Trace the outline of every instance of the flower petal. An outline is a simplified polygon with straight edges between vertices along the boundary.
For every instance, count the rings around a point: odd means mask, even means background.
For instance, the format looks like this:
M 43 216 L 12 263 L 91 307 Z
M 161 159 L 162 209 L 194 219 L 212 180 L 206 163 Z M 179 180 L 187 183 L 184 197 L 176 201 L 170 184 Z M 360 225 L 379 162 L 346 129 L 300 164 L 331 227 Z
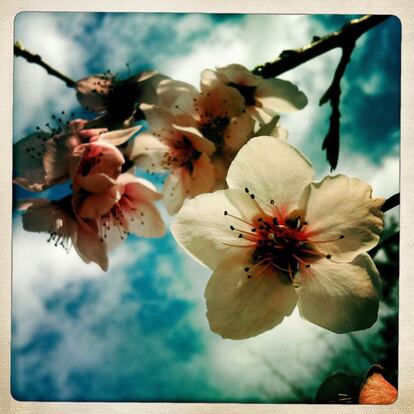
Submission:
M 45 152 L 43 160 L 44 169 L 49 183 L 58 183 L 63 181 L 69 177 L 69 159 L 74 147 L 80 143 L 79 137 L 75 134 L 69 134 L 65 136 L 53 138 L 47 141 L 45 145 Z
M 78 185 L 90 183 L 91 184 L 95 182 L 94 176 L 100 175 L 112 178 L 117 178 L 121 171 L 121 167 L 125 162 L 125 158 L 117 147 L 107 143 L 98 141 L 90 143 L 78 145 L 73 151 L 69 159 L 69 171 L 70 175 Z M 92 189 L 88 184 L 87 191 L 100 192 L 104 190 Z
M 149 172 L 156 172 L 163 168 L 162 166 L 165 154 L 169 151 L 169 147 L 160 141 L 158 137 L 146 132 L 141 134 L 133 141 L 129 156 L 130 159 L 134 161 L 137 166 Z
M 74 178 L 73 185 L 74 189 L 82 188 L 87 191 L 97 194 L 101 193 L 107 190 L 111 187 L 116 184 L 116 180 L 103 173 L 98 173 L 100 174 L 95 174 L 84 177 L 80 175 L 76 175 Z
M 112 131 L 103 133 L 99 135 L 99 141 L 108 143 L 112 145 L 117 146 L 121 145 L 127 141 L 139 131 L 143 126 L 136 126 L 130 128 Z
M 145 179 L 137 177 L 132 174 L 128 173 L 124 173 L 118 177 L 117 182 L 124 185 L 124 193 L 128 195 L 128 198 L 132 200 L 147 201 L 153 201 L 162 199 L 162 194 L 157 192 L 156 187 L 149 181 Z
M 277 114 L 273 111 L 265 111 L 263 108 L 254 106 L 250 106 L 246 108 L 248 112 L 256 122 L 256 124 L 255 128 L 261 127 L 267 124 L 272 121 Z M 255 135 L 259 136 L 258 134 Z M 267 112 L 272 112 L 270 113 Z
M 249 245 L 244 239 L 240 239 L 229 227 L 232 223 L 229 219 L 229 217 L 224 215 L 225 211 L 235 216 L 240 216 L 239 212 L 226 196 L 227 190 L 222 190 L 212 193 L 199 195 L 193 199 L 187 201 L 181 209 L 175 221 L 172 225 L 171 231 L 179 244 L 196 260 L 213 269 L 225 258 L 235 256 L 245 256 L 252 253 L 252 248 L 238 247 Z
M 14 180 L 15 183 L 31 191 L 42 191 L 49 187 L 50 185 L 47 180 L 46 173 L 43 165 L 44 149 L 44 144 L 51 136 L 51 134 L 40 131 L 31 134 L 13 145 L 13 158 L 14 168 L 17 172 L 17 176 Z
M 234 88 L 218 84 L 214 84 L 214 87 L 204 89 L 202 94 L 200 94 L 195 105 L 199 109 L 198 113 L 199 115 L 203 114 L 208 118 L 214 119 L 217 118 L 226 118 L 224 117 L 232 118 L 241 115 L 245 108 L 243 96 Z
M 309 223 L 308 228 L 311 233 L 310 238 L 321 243 L 315 245 L 321 252 L 332 255 L 335 260 L 344 261 L 349 261 L 360 253 L 367 251 L 376 245 L 383 227 L 382 214 L 380 208 L 383 203 L 383 199 L 375 199 L 371 197 L 372 190 L 369 185 L 355 178 L 349 178 L 343 175 L 327 176 L 321 182 L 310 184 L 303 193 L 299 207 L 305 211 L 305 220 Z M 331 242 L 323 242 L 328 240 L 335 240 Z M 341 240 L 337 239 L 344 236 Z
M 302 269 L 295 277 L 294 282 L 298 284 L 297 292 L 299 297 L 298 304 L 301 316 L 311 322 L 337 333 L 342 333 L 359 330 L 366 329 L 373 325 L 377 319 L 381 283 L 378 272 L 372 260 L 368 254 L 361 254 L 349 263 L 337 263 L 324 258 L 315 262 L 308 268 Z
M 201 72 L 200 79 L 200 85 L 201 91 L 204 91 L 209 89 L 210 88 L 222 84 L 220 85 L 226 84 L 227 80 L 225 77 L 217 72 L 211 69 L 206 69 Z
M 185 185 L 187 191 L 189 195 L 193 197 L 199 194 L 206 193 L 212 191 L 214 187 L 215 181 L 215 172 L 214 167 L 209 158 L 206 154 L 202 154 L 194 163 L 194 169 L 192 175 L 186 174 L 187 179 Z
M 186 176 L 188 173 L 185 169 L 181 168 L 177 168 L 174 172 L 170 174 L 165 183 L 163 189 L 163 200 L 168 213 L 172 215 L 176 214 L 182 206 L 187 195 L 185 185 Z
M 270 136 L 281 139 L 282 140 L 286 142 L 287 140 L 288 135 L 288 131 L 285 129 L 279 126 L 278 124 L 280 117 L 281 116 L 277 115 L 273 117 L 271 121 L 263 125 L 259 128 L 255 134 L 255 136 Z
M 259 215 L 265 214 L 258 202 L 250 197 L 246 192 L 236 189 L 229 189 L 224 192 L 226 197 L 238 211 L 241 218 L 248 222 L 252 222 L 253 219 Z M 253 223 L 247 224 L 242 222 L 238 223 L 227 223 L 230 224 L 236 224 L 242 227 L 243 230 L 250 230 L 254 225 Z
M 192 113 L 194 112 L 194 100 L 199 94 L 196 88 L 192 85 L 184 82 L 173 80 L 164 80 L 158 84 L 157 92 L 159 101 L 159 105 L 171 111 L 173 114 L 185 112 Z
M 243 339 L 255 336 L 268 330 L 279 324 L 285 317 L 291 314 L 296 304 L 297 296 L 292 284 L 288 279 L 270 270 L 257 265 L 254 274 L 244 271 L 245 263 L 238 258 L 231 258 L 219 264 L 208 283 L 205 293 L 207 308 L 207 317 L 212 331 L 220 334 L 223 338 L 238 339 Z
M 229 83 L 233 83 L 237 85 L 248 86 L 257 86 L 262 78 L 258 76 L 254 75 L 245 67 L 239 64 L 230 64 L 225 67 L 216 68 L 218 76 L 222 78 L 224 82 Z
M 169 130 L 171 126 L 174 121 L 174 115 L 166 109 L 162 107 L 151 105 L 145 104 L 141 104 L 139 108 L 143 111 L 150 128 L 154 131 Z
M 99 217 L 105 214 L 120 200 L 121 194 L 119 190 L 117 185 L 113 185 L 108 189 L 100 193 L 88 195 L 82 203 L 79 209 L 78 213 L 80 217 L 90 219 Z
M 397 389 L 384 378 L 381 371 L 380 367 L 377 367 L 374 365 L 369 372 L 365 381 L 360 391 L 358 401 L 359 404 L 368 404 L 383 405 L 392 404 L 396 401 L 398 397 L 398 393 Z
M 285 80 L 274 78 L 266 79 L 260 82 L 256 90 L 255 95 L 256 100 L 260 102 L 263 106 L 272 110 L 275 112 L 289 112 L 304 108 L 307 104 L 308 101 L 306 95 L 301 91 L 292 83 Z
M 135 211 L 130 211 L 125 213 L 125 217 L 129 232 L 133 233 L 139 236 L 152 238 L 161 237 L 165 234 L 166 229 L 164 223 L 158 210 L 152 203 L 146 202 L 141 202 L 139 203 L 134 203 Z
M 226 178 L 227 172 L 231 162 L 234 158 L 234 154 L 233 156 L 229 154 L 225 153 L 220 154 L 216 153 L 211 156 L 211 161 L 214 167 L 215 173 L 215 183 L 214 190 L 223 189 L 227 188 Z
M 22 220 L 24 229 L 31 232 L 56 232 L 54 233 L 70 236 L 74 230 L 76 223 L 65 210 L 56 203 L 51 202 L 47 199 L 29 199 L 20 202 L 19 209 L 23 211 Z
M 100 240 L 98 233 L 87 224 L 80 219 L 78 221 L 78 228 L 77 235 L 76 239 L 73 244 L 75 249 L 81 258 L 87 263 L 91 261 L 98 264 L 104 272 L 108 269 L 108 262 L 107 249 L 105 243 Z
M 232 151 L 238 151 L 248 140 L 252 135 L 254 125 L 254 121 L 251 117 L 249 113 L 245 113 L 240 116 L 232 119 L 225 133 L 225 146 Z
M 158 73 L 154 71 L 148 71 L 146 72 L 142 72 L 138 75 L 137 80 L 139 83 L 139 93 L 138 102 L 142 103 L 153 104 L 159 104 L 159 99 L 157 93 L 157 89 L 160 83 L 161 82 L 169 78 L 162 74 Z
M 98 264 L 103 270 L 107 270 L 108 266 L 108 261 L 105 244 L 99 241 L 98 232 L 68 209 L 67 199 L 63 199 L 53 203 L 46 199 L 30 199 L 22 202 L 20 208 L 25 211 L 22 216 L 23 228 L 28 231 L 35 232 L 44 232 L 54 235 L 53 241 L 56 246 L 61 245 L 68 250 L 70 249 L 69 239 L 82 260 L 88 263 L 92 261 Z
M 254 138 L 241 148 L 236 157 L 230 166 L 227 177 L 227 182 L 230 188 L 237 188 L 243 190 L 247 188 L 260 200 L 268 205 L 272 199 L 278 207 L 289 208 L 295 206 L 303 190 L 313 179 L 314 171 L 309 161 L 297 150 L 277 138 L 264 136 Z
M 77 81 L 75 86 L 76 92 L 77 97 L 82 106 L 91 111 L 96 112 L 103 112 L 106 108 L 106 101 L 105 96 L 108 95 L 112 82 L 111 78 L 108 78 L 108 76 L 102 75 L 94 75 Z
M 194 148 L 200 152 L 210 155 L 215 151 L 215 147 L 214 143 L 207 139 L 203 136 L 201 134 L 198 130 L 193 127 L 185 127 L 177 125 L 171 125 L 175 130 L 180 132 L 180 136 L 189 139 Z

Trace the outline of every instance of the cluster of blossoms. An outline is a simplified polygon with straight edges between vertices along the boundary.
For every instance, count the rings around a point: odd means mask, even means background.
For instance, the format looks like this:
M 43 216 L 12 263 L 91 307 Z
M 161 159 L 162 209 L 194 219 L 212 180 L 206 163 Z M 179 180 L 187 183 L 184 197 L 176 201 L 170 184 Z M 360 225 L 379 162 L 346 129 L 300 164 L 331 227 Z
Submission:
M 129 156 L 130 145 L 142 127 L 134 125 L 138 110 L 136 101 L 154 102 L 156 85 L 167 77 L 153 72 L 145 72 L 121 81 L 111 74 L 97 75 L 78 81 L 76 86 L 77 96 L 81 104 L 90 111 L 99 113 L 94 120 L 79 119 L 63 121 L 64 111 L 61 117 L 52 116 L 55 125 L 45 124 L 49 130 L 45 131 L 37 127 L 36 131 L 18 142 L 14 148 L 14 167 L 17 174 L 13 182 L 30 191 L 40 192 L 58 184 L 70 182 L 71 193 L 57 201 L 44 198 L 31 198 L 18 203 L 23 212 L 23 225 L 26 230 L 49 233 L 48 241 L 69 251 L 73 247 L 85 262 L 95 262 L 105 271 L 108 267 L 108 251 L 116 247 L 132 233 L 144 237 L 161 237 L 165 232 L 165 227 L 155 203 L 162 196 L 150 182 L 134 175 Z
M 172 227 L 173 234 L 180 245 L 203 264 L 215 271 L 206 288 L 207 316 L 212 330 L 225 338 L 242 339 L 257 335 L 276 326 L 298 306 L 302 317 L 324 328 L 340 333 L 368 328 L 376 321 L 381 283 L 375 264 L 366 252 L 377 244 L 383 227 L 381 207 L 383 200 L 372 198 L 370 186 L 357 179 L 340 175 L 327 177 L 320 182 L 313 182 L 314 172 L 310 163 L 301 153 L 281 140 L 273 137 L 255 137 L 241 149 L 229 169 L 227 177 L 228 189 L 201 195 L 185 203 Z
M 231 65 L 216 71 L 207 70 L 202 73 L 201 91 L 188 84 L 176 81 L 155 72 L 144 72 L 122 79 L 109 72 L 81 79 L 76 84 L 77 99 L 85 109 L 98 114 L 94 120 L 78 119 L 64 122 L 61 118 L 53 117 L 56 125 L 46 132 L 40 129 L 18 142 L 14 147 L 16 176 L 14 182 L 30 191 L 39 192 L 70 180 L 72 192 L 61 200 L 31 199 L 20 202 L 24 228 L 29 231 L 48 232 L 52 242 L 68 250 L 73 246 L 83 260 L 98 263 L 105 271 L 108 266 L 107 252 L 118 245 L 131 233 L 144 237 L 161 237 L 166 230 L 154 202 L 163 198 L 168 212 L 173 215 L 180 209 L 185 198 L 212 191 L 225 185 L 224 179 L 231 161 L 240 148 L 259 131 L 283 138 L 287 134 L 278 125 L 278 111 L 290 111 L 304 107 L 307 102 L 305 95 L 289 82 L 276 79 L 266 80 L 253 75 L 241 65 Z M 134 176 L 135 165 L 149 172 L 170 172 L 161 195 L 149 181 Z M 148 123 L 151 131 L 139 133 L 143 125 L 135 125 L 144 118 Z
M 307 98 L 297 87 L 290 82 L 278 79 L 265 79 L 254 75 L 243 66 L 233 64 L 213 71 L 208 69 L 201 73 L 200 90 L 189 84 L 169 79 L 161 80 L 156 90 L 158 103 L 155 105 L 144 104 L 140 106 L 150 126 L 150 131 L 142 133 L 139 139 L 135 141 L 132 156 L 136 164 L 150 172 L 168 171 L 169 175 L 163 188 L 164 202 L 169 213 L 174 214 L 178 212 L 186 198 L 226 187 L 225 178 L 230 164 L 239 150 L 254 136 L 264 134 L 285 139 L 288 133 L 278 125 L 279 113 L 302 109 L 307 103 Z
M 153 72 L 146 72 L 121 80 L 109 73 L 82 79 L 76 85 L 78 99 L 85 108 L 99 114 L 94 120 L 57 121 L 58 127 L 48 132 L 39 130 L 17 143 L 15 149 L 16 183 L 30 191 L 41 191 L 70 180 L 72 192 L 60 200 L 34 198 L 21 203 L 24 228 L 30 231 L 48 232 L 52 241 L 68 250 L 72 245 L 84 261 L 98 263 L 105 271 L 108 266 L 107 252 L 118 245 L 131 233 L 144 237 L 161 237 L 166 230 L 155 202 L 162 198 L 168 213 L 178 215 L 172 230 L 177 241 L 189 254 L 214 271 L 206 289 L 207 315 L 211 329 L 225 338 L 242 339 L 257 335 L 276 326 L 298 306 L 302 316 L 317 325 L 338 333 L 368 328 L 377 320 L 380 284 L 378 272 L 367 251 L 377 244 L 383 225 L 381 206 L 384 200 L 371 198 L 371 188 L 359 180 L 340 175 L 327 177 L 319 183 L 313 182 L 314 172 L 310 163 L 301 153 L 286 143 L 287 133 L 279 124 L 279 113 L 299 110 L 307 104 L 307 97 L 292 83 L 278 79 L 265 79 L 254 75 L 241 65 L 232 64 L 226 67 L 202 71 L 199 90 L 193 86 Z M 135 166 L 149 173 L 163 173 L 167 175 L 161 194 L 149 181 L 134 176 Z M 145 131 L 136 121 L 147 120 L 149 128 Z

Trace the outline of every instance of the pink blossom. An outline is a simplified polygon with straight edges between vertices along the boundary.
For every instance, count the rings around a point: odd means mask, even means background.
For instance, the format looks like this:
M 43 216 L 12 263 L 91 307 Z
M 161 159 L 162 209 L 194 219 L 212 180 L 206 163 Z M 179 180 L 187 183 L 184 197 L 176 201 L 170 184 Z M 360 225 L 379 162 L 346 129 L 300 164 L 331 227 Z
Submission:
M 124 127 L 132 126 L 134 119 L 140 119 L 140 111 L 136 109 L 140 103 L 144 103 L 153 104 L 157 101 L 156 88 L 160 81 L 168 77 L 153 71 L 141 72 L 126 79 L 120 79 L 115 75 L 110 73 L 98 75 L 93 75 L 77 81 L 76 85 L 77 97 L 80 103 L 88 110 L 102 114 L 92 122 L 93 126 L 104 126 L 112 129 Z
M 54 129 L 50 132 L 40 130 L 22 139 L 14 145 L 14 154 L 15 168 L 18 174 L 14 181 L 16 183 L 31 191 L 42 191 L 55 184 L 65 181 L 68 177 L 68 170 L 67 166 L 68 158 L 74 148 L 83 142 L 79 134 L 84 128 L 86 121 L 78 119 L 70 122 L 62 128 Z M 98 134 L 101 130 L 93 130 Z
M 219 80 L 225 85 L 238 91 L 243 97 L 247 110 L 256 121 L 259 127 L 269 122 L 280 112 L 289 112 L 304 108 L 307 103 L 307 98 L 304 93 L 297 88 L 294 84 L 288 81 L 276 78 L 265 79 L 260 76 L 253 75 L 248 69 L 241 65 L 237 64 L 231 64 L 225 67 L 218 68 L 214 71 L 208 69 L 203 72 L 201 78 L 201 84 L 205 86 L 215 85 Z
M 143 132 L 135 141 L 131 153 L 131 157 L 138 166 L 150 172 L 157 172 L 165 170 L 170 172 L 163 189 L 164 202 L 169 213 L 174 214 L 180 209 L 186 197 L 190 197 L 213 190 L 215 179 L 214 168 L 209 157 L 215 150 L 215 144 L 203 137 L 197 129 L 190 127 L 185 127 L 174 124 L 174 116 L 168 111 L 159 107 L 143 105 L 141 107 L 145 114 L 151 128 L 151 132 Z
M 398 399 L 398 392 L 396 388 L 385 379 L 383 375 L 384 371 L 380 365 L 373 365 L 367 375 L 364 382 L 361 387 L 358 398 L 358 404 L 383 405 L 393 404 Z
M 255 134 L 254 129 L 255 123 L 242 95 L 236 88 L 225 85 L 220 77 L 214 72 L 204 72 L 204 74 L 210 73 L 209 81 L 202 77 L 201 92 L 188 83 L 171 80 L 161 81 L 157 89 L 160 105 L 172 114 L 172 123 L 183 126 L 190 126 L 198 130 L 200 134 L 214 143 L 216 149 L 211 159 L 215 172 L 215 182 L 214 189 L 226 188 L 225 178 L 229 165 L 241 147 L 256 134 L 273 136 L 285 140 L 287 136 L 287 132 L 278 125 L 279 116 L 275 115 L 265 124 L 260 127 Z
M 217 153 L 236 153 L 252 136 L 254 123 L 250 115 L 246 112 L 243 98 L 237 90 L 225 86 L 221 83 L 217 82 L 208 86 L 202 85 L 201 93 L 190 85 L 182 82 L 166 80 L 161 82 L 157 90 L 159 95 L 160 104 L 171 112 L 174 116 L 174 122 L 180 125 L 195 127 L 207 139 L 215 143 Z
M 136 177 L 129 173 L 124 173 L 118 177 L 116 184 L 99 194 L 91 194 L 86 196 L 79 209 L 79 215 L 84 218 L 91 219 L 96 219 L 101 240 L 105 242 L 109 249 L 116 247 L 131 233 L 143 237 L 160 237 L 164 235 L 165 231 L 165 227 L 159 212 L 154 203 L 155 201 L 160 200 L 162 196 L 149 181 Z
M 31 191 L 42 191 L 52 186 L 66 181 L 69 177 L 69 160 L 73 152 L 76 147 L 85 143 L 99 141 L 115 145 L 121 145 L 139 131 L 140 126 L 116 131 L 107 132 L 107 128 L 90 128 L 88 121 L 80 119 L 76 119 L 57 129 L 53 128 L 51 132 L 39 131 L 31 134 L 14 145 L 14 160 L 17 176 L 14 180 L 15 183 Z
M 24 211 L 22 217 L 24 230 L 35 232 L 42 232 L 49 233 L 49 237 L 48 242 L 53 243 L 56 247 L 61 246 L 67 251 L 71 250 L 72 246 L 85 263 L 93 262 L 97 263 L 103 270 L 107 270 L 108 266 L 108 260 L 105 243 L 101 243 L 96 222 L 84 220 L 73 212 L 70 196 L 57 201 L 52 201 L 45 199 L 32 199 L 21 202 L 19 209 Z
M 75 191 L 82 189 L 94 193 L 100 193 L 106 190 L 114 184 L 116 179 L 121 172 L 122 165 L 124 164 L 125 160 L 121 152 L 114 146 L 104 142 L 96 141 L 90 143 L 78 145 L 72 152 L 69 161 L 69 174 L 73 181 L 73 186 Z

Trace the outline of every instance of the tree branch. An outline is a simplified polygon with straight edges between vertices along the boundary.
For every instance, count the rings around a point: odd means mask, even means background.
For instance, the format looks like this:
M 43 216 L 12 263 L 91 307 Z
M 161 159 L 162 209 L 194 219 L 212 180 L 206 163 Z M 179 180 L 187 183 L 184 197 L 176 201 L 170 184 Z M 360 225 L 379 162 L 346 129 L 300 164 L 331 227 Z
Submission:
M 290 380 L 289 377 L 284 374 L 280 371 L 263 355 L 257 353 L 253 353 L 256 357 L 260 359 L 263 364 L 267 369 L 271 375 L 280 380 L 288 386 L 293 394 L 298 398 L 301 403 L 307 403 L 311 402 L 310 398 L 307 395 L 304 389 L 299 385 L 301 384 Z
M 384 239 L 368 252 L 373 259 L 379 251 L 386 246 L 391 243 L 399 243 L 400 236 L 400 232 L 398 231 Z
M 357 339 L 353 333 L 349 333 L 348 336 L 348 337 L 351 341 L 353 345 L 358 351 L 361 356 L 362 356 L 372 365 L 374 361 L 372 355 L 365 349 L 363 345 L 358 338 Z
M 397 193 L 387 199 L 382 206 L 381 209 L 382 212 L 385 212 L 399 205 L 400 203 L 400 193 Z
M 331 167 L 331 171 L 337 167 L 339 154 L 340 138 L 340 108 L 339 110 L 341 92 L 340 83 L 355 46 L 356 40 L 364 33 L 388 18 L 390 16 L 367 15 L 349 22 L 339 31 L 327 35 L 321 38 L 317 37 L 312 43 L 299 49 L 283 51 L 275 61 L 255 68 L 252 72 L 265 78 L 274 77 L 335 48 L 342 47 L 342 55 L 334 76 L 332 83 L 320 100 L 319 104 L 322 105 L 329 101 L 332 109 L 329 128 L 322 145 L 322 149 L 326 151 L 327 159 Z
M 33 54 L 26 50 L 17 42 L 14 45 L 14 55 L 22 57 L 28 61 L 28 62 L 37 64 L 45 69 L 47 73 L 65 82 L 68 87 L 75 87 L 76 82 L 61 73 L 53 68 L 42 60 L 41 56 Z
M 339 31 L 331 33 L 322 37 L 315 37 L 313 42 L 303 47 L 296 49 L 283 51 L 275 61 L 263 64 L 256 67 L 252 72 L 265 78 L 275 77 L 296 67 L 314 58 L 338 47 L 343 47 L 351 41 L 355 42 L 361 35 L 390 17 L 386 15 L 368 15 L 360 18 L 352 20 L 343 26 L 343 28 Z
M 340 117 L 341 115 L 339 107 L 340 103 L 341 91 L 340 82 L 347 66 L 350 61 L 351 55 L 356 43 L 351 41 L 343 47 L 341 59 L 335 72 L 333 80 L 331 84 L 325 93 L 321 98 L 318 105 L 322 105 L 329 101 L 332 109 L 332 112 L 330 118 L 330 123 L 328 132 L 322 144 L 322 150 L 326 150 L 327 159 L 331 167 L 331 171 L 336 169 L 339 155 L 340 139 Z
M 320 38 L 315 37 L 313 42 L 308 45 L 298 49 L 283 51 L 275 61 L 261 65 L 256 67 L 252 72 L 265 78 L 275 77 L 335 48 L 342 47 L 342 55 L 331 84 L 320 100 L 319 105 L 329 102 L 332 109 L 330 120 L 329 128 L 322 145 L 322 149 L 326 151 L 327 159 L 331 167 L 331 171 L 337 167 L 340 143 L 340 118 L 341 114 L 339 109 L 341 93 L 340 82 L 350 61 L 351 55 L 354 49 L 356 40 L 364 33 L 390 17 L 386 15 L 368 15 L 357 19 L 352 20 L 343 26 L 341 30 L 326 35 Z M 29 62 L 35 63 L 43 67 L 50 74 L 64 81 L 68 87 L 74 87 L 76 84 L 73 80 L 62 74 L 43 61 L 39 55 L 35 55 L 26 50 L 17 42 L 14 47 L 14 55 L 23 57 Z

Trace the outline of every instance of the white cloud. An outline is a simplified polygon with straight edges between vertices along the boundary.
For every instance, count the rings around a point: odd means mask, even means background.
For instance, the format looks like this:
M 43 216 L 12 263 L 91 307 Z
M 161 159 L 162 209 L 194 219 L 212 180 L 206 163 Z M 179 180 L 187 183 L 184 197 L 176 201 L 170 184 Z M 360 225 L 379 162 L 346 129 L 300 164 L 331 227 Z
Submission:
M 97 280 L 109 277 L 95 263 L 85 264 L 72 248 L 68 254 L 62 248 L 46 243 L 47 233 L 31 233 L 22 229 L 20 220 L 16 220 L 13 229 L 13 273 L 12 277 L 13 289 L 13 317 L 17 320 L 19 327 L 18 334 L 15 338 L 19 344 L 27 341 L 32 335 L 38 321 L 47 316 L 47 311 L 44 307 L 45 299 L 58 292 L 63 292 L 69 283 L 79 283 L 86 280 Z M 123 246 L 110 254 L 110 264 L 114 272 L 118 269 L 124 269 L 149 254 L 152 248 L 145 240 L 136 240 Z M 115 292 L 117 288 L 113 286 Z
M 366 157 L 354 155 L 348 157 L 343 153 L 343 160 L 341 164 L 341 168 L 335 172 L 343 173 L 352 177 L 357 177 L 369 183 L 373 188 L 374 196 L 387 198 L 398 192 L 399 192 L 399 157 L 384 157 L 378 165 L 371 163 Z

